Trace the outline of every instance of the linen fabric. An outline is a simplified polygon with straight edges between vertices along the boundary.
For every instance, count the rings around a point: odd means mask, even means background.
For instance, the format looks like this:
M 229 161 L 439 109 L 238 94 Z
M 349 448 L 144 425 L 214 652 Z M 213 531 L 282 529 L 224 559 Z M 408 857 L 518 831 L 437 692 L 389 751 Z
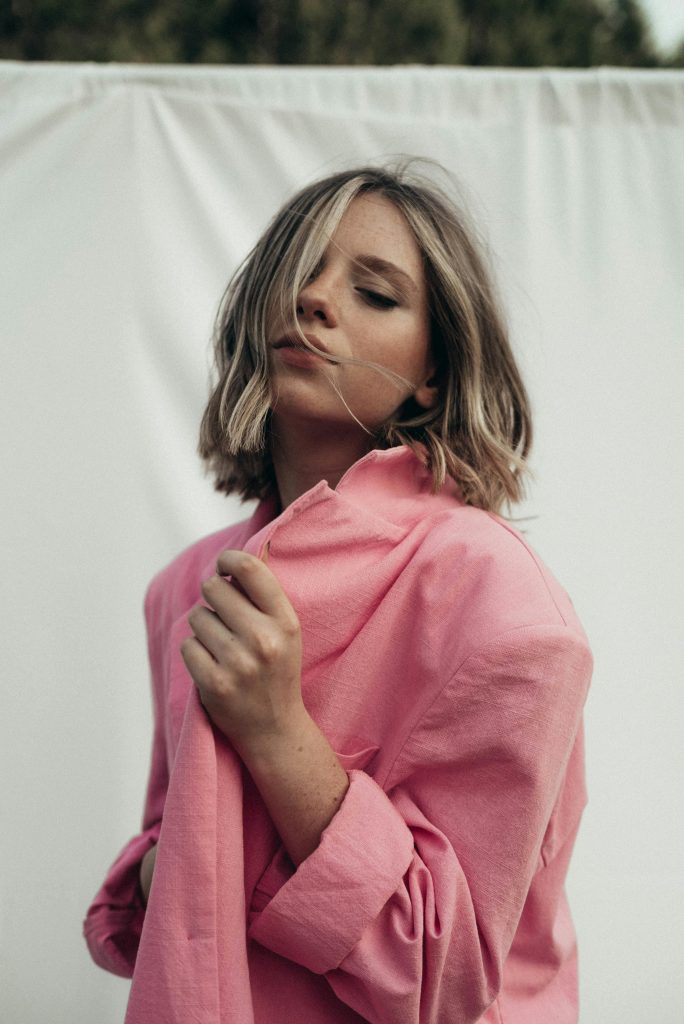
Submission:
M 133 979 L 125 1024 L 290 1024 L 370 1021 L 374 1024 L 575 1023 L 578 1015 L 577 943 L 563 885 L 586 798 L 582 716 L 593 665 L 590 646 L 568 595 L 523 536 L 500 516 L 466 505 L 452 480 L 433 496 L 430 475 L 417 452 L 402 447 L 372 451 L 350 468 L 333 490 L 322 480 L 278 515 L 274 500 L 263 500 L 250 518 L 190 545 L 151 581 L 144 600 L 155 715 L 150 773 L 141 831 L 120 852 L 86 914 L 84 932 L 92 958 L 106 970 Z M 256 788 L 230 743 L 209 721 L 178 649 L 191 630 L 186 619 L 223 549 L 240 548 L 262 557 L 268 544 L 269 564 L 301 619 L 303 641 L 302 699 L 348 771 L 350 786 L 317 847 L 295 870 Z M 147 909 L 143 906 L 138 867 L 153 842 L 159 848 Z

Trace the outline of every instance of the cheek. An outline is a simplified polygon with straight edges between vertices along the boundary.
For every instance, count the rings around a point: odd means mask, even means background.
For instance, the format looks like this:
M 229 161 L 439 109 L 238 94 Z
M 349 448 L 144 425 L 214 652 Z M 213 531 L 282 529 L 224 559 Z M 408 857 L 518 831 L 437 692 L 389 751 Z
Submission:
M 430 344 L 428 331 L 414 324 L 410 324 L 401 332 L 394 335 L 393 342 L 395 363 L 401 362 L 404 368 L 401 372 L 412 381 L 417 382 L 423 377 L 430 361 Z M 399 369 L 398 365 L 394 368 Z

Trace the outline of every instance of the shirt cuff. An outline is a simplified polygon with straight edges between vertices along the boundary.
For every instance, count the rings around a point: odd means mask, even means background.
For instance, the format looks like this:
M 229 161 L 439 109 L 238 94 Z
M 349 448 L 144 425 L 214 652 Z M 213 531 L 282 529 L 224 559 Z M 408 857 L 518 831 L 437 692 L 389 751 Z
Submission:
M 83 923 L 83 933 L 93 960 L 102 968 L 121 977 L 132 978 L 146 910 L 139 876 L 141 862 L 148 849 L 158 842 L 161 826 L 159 821 L 126 844 L 109 871 L 104 884 L 97 894 L 90 907 Z
M 412 861 L 414 846 L 412 832 L 381 787 L 363 770 L 348 770 L 349 787 L 337 811 L 322 834 L 319 844 L 253 919 L 247 936 L 270 950 L 319 974 L 335 969 L 347 956 L 399 886 Z

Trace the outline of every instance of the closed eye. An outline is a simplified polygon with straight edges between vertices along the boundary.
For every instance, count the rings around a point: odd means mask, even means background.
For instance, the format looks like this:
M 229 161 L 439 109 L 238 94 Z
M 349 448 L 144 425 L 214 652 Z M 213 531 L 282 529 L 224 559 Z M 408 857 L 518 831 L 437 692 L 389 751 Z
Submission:
M 390 309 L 397 306 L 398 302 L 389 296 L 379 293 L 369 289 L 361 288 L 357 288 L 357 291 L 363 296 L 365 301 L 371 305 L 381 309 Z

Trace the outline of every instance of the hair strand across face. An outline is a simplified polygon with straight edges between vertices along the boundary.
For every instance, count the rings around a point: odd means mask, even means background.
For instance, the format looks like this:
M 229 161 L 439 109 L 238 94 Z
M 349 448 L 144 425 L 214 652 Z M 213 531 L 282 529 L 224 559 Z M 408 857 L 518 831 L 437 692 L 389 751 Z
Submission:
M 422 253 L 431 321 L 430 340 L 440 395 L 436 405 L 425 410 L 410 398 L 375 432 L 374 448 L 409 445 L 423 458 L 432 474 L 434 492 L 451 476 L 467 503 L 500 514 L 503 507 L 522 500 L 530 470 L 527 461 L 533 437 L 529 399 L 510 344 L 504 314 L 475 229 L 464 212 L 433 182 L 415 175 L 404 164 L 393 170 L 386 167 L 363 167 L 333 174 L 302 189 L 278 212 L 226 288 L 217 316 L 214 340 L 215 381 L 201 423 L 198 450 L 219 492 L 240 494 L 243 499 L 264 498 L 277 486 L 270 451 L 270 416 L 274 397 L 268 371 L 268 333 L 273 322 L 287 323 L 297 330 L 297 295 L 316 267 L 351 200 L 373 192 L 389 199 L 404 216 Z M 402 381 L 398 375 L 373 363 L 335 357 L 335 361 L 357 362 Z

